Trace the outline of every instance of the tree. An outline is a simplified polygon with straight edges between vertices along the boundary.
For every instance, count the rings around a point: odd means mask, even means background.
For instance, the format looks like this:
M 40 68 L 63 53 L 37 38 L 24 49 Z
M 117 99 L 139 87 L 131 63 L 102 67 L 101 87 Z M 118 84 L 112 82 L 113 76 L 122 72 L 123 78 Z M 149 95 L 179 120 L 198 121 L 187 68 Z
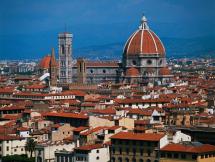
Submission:
M 2 157 L 2 161 L 5 162 L 34 162 L 35 160 L 35 158 L 29 158 L 25 155 L 9 155 L 11 156 L 6 156 Z
M 36 140 L 35 142 L 34 140 L 30 138 L 31 139 L 27 140 L 26 145 L 25 147 L 26 151 L 30 152 L 30 156 L 31 158 L 34 151 L 35 151 L 35 147 L 37 143 L 36 144 Z

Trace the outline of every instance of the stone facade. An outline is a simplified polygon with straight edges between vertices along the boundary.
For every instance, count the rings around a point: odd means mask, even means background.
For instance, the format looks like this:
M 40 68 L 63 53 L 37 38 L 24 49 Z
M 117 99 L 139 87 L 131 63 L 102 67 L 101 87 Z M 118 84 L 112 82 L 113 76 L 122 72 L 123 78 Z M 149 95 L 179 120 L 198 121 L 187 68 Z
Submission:
M 68 33 L 60 33 L 58 36 L 59 59 L 59 82 L 62 83 L 72 83 L 72 34 Z

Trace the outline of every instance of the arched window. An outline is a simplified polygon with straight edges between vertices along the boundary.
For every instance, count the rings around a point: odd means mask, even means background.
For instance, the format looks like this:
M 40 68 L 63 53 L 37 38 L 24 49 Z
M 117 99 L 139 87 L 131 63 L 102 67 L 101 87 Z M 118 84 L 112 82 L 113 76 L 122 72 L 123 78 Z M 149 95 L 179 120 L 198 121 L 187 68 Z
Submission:
M 137 64 L 136 60 L 133 60 L 132 63 L 133 65 L 137 65 Z
M 37 157 L 37 162 L 42 162 L 42 158 L 41 157 Z
M 65 49 L 64 45 L 61 45 L 61 53 L 64 54 L 65 54 Z
M 134 158 L 133 157 L 132 162 L 136 162 L 136 159 Z
M 122 162 L 122 158 L 120 156 L 118 159 L 119 162 Z
M 111 162 L 115 162 L 115 158 L 113 156 L 111 159 Z

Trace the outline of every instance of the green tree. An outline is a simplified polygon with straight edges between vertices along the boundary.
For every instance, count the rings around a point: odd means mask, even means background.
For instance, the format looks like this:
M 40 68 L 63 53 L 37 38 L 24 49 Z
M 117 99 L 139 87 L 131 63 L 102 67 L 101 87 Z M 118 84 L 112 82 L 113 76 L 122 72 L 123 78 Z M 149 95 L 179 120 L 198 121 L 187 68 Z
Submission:
M 27 140 L 26 145 L 25 147 L 26 151 L 30 152 L 30 156 L 31 158 L 34 151 L 35 151 L 35 147 L 37 143 L 36 144 L 36 140 L 35 142 L 34 140 L 30 138 L 31 139 Z

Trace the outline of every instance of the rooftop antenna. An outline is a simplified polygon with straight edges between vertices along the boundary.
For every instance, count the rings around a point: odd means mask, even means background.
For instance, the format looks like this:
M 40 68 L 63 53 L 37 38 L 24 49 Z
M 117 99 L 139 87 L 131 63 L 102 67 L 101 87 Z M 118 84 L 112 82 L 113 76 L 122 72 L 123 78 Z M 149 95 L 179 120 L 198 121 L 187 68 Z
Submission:
M 64 31 L 67 32 L 67 24 L 65 23 L 64 27 Z

